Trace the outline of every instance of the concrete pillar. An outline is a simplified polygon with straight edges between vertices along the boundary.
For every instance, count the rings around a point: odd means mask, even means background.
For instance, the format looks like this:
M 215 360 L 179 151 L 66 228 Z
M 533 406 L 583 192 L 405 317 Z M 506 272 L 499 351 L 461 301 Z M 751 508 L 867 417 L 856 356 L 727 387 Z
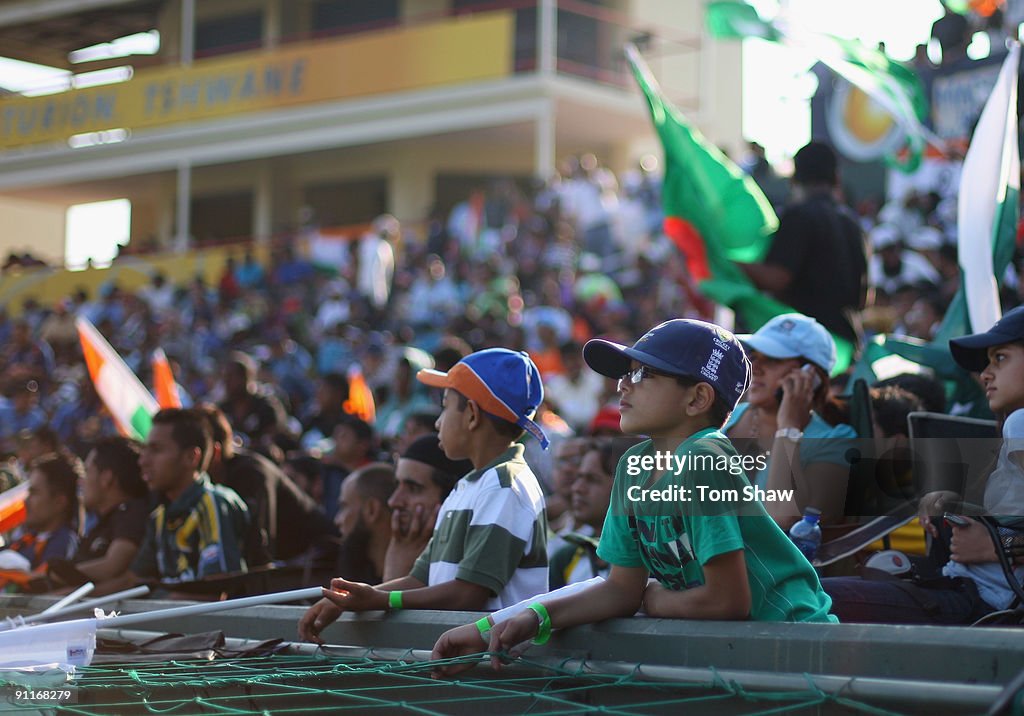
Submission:
M 190 209 L 192 170 L 191 164 L 187 161 L 183 161 L 178 165 L 177 180 L 175 223 L 174 250 L 183 252 L 189 249 L 191 242 Z
M 556 152 L 556 123 L 554 101 L 546 100 L 543 108 L 538 115 L 534 127 L 534 173 L 537 178 L 545 180 L 550 179 L 555 172 Z
M 283 34 L 281 0 L 266 0 L 264 6 L 263 43 L 264 48 L 269 49 L 276 48 L 280 43 Z
M 180 63 L 184 66 L 190 66 L 194 60 L 195 20 L 195 0 L 182 0 L 181 13 Z
M 273 158 L 262 162 L 257 174 L 254 190 L 253 213 L 253 238 L 258 243 L 264 243 L 269 242 L 273 234 L 274 177 L 273 166 Z
M 557 0 L 538 0 L 537 26 L 537 72 L 543 76 L 549 76 L 555 73 L 557 65 Z

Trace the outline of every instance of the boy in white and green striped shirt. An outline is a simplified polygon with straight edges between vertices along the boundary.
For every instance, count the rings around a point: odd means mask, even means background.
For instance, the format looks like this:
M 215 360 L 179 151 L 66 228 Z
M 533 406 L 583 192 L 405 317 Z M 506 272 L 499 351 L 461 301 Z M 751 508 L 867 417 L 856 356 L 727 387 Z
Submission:
M 346 610 L 355 611 L 410 608 L 457 610 L 497 609 L 547 591 L 546 521 L 543 494 L 538 481 L 523 459 L 523 446 L 517 442 L 526 431 L 547 447 L 547 439 L 532 418 L 544 397 L 538 369 L 525 353 L 496 348 L 476 352 L 460 361 L 447 373 L 420 370 L 419 381 L 444 389 L 443 410 L 437 424 L 441 448 L 450 459 L 469 459 L 476 469 L 461 479 L 440 509 L 433 537 L 414 565 L 411 574 L 374 587 L 334 578 L 323 599 L 308 610 L 299 623 L 300 638 L 321 643 L 320 631 Z

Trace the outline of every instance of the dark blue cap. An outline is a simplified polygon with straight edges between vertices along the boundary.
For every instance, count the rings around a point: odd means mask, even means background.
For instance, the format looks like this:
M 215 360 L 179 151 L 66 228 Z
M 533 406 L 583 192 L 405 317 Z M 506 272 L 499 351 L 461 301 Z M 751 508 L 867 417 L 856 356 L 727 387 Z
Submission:
M 988 366 L 987 349 L 999 345 L 1017 342 L 1024 340 L 1024 306 L 1019 306 L 1005 313 L 988 331 L 949 340 L 951 352 L 955 361 L 966 370 L 972 372 L 981 372 Z
M 584 347 L 583 354 L 588 365 L 597 372 L 608 377 L 618 378 L 628 374 L 632 360 L 663 372 L 710 384 L 732 409 L 749 386 L 750 364 L 740 343 L 732 333 L 715 324 L 691 319 L 672 319 L 652 328 L 631 347 L 599 339 L 590 340 Z

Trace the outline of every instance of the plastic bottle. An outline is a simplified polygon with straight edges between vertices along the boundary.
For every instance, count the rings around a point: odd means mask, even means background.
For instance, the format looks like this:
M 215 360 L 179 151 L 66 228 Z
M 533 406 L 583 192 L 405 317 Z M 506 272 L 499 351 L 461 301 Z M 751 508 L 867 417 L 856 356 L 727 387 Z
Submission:
M 809 561 L 813 560 L 822 541 L 822 535 L 819 523 L 821 511 L 813 507 L 806 507 L 803 518 L 790 529 L 789 535 L 792 540 Z

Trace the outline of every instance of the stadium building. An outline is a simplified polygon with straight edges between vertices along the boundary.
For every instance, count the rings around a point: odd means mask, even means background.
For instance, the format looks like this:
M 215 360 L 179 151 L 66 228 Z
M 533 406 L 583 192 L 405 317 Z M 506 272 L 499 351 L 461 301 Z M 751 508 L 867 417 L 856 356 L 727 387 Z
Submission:
M 552 175 L 561 157 L 591 151 L 613 169 L 624 170 L 656 146 L 645 108 L 623 59 L 622 44 L 636 41 L 670 97 L 719 145 L 737 150 L 740 140 L 740 43 L 715 43 L 702 36 L 702 1 L 692 0 L 133 0 L 6 0 L 0 2 L 0 45 L 5 56 L 62 70 L 51 87 L 0 96 L 0 210 L 6 217 L 0 253 L 28 251 L 55 266 L 64 264 L 66 211 L 74 205 L 116 199 L 131 202 L 126 254 L 146 255 L 249 240 L 260 243 L 292 235 L 307 221 L 322 227 L 353 227 L 387 211 L 412 224 L 449 207 L 499 176 L 526 182 Z M 147 54 L 123 54 L 140 32 L 152 45 Z

